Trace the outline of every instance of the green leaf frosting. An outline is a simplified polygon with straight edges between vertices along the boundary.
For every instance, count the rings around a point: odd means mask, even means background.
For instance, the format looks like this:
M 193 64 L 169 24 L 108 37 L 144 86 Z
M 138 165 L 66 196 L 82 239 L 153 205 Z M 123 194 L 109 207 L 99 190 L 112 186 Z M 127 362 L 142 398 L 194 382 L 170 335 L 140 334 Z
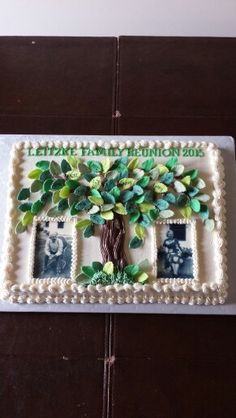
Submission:
M 27 183 L 28 187 L 22 188 L 19 192 L 17 198 L 20 202 L 19 211 L 23 213 L 17 230 L 23 231 L 36 215 L 47 207 L 49 216 L 56 217 L 67 211 L 71 217 L 76 216 L 83 211 L 90 218 L 77 221 L 77 229 L 81 225 L 84 237 L 87 238 L 94 235 L 95 225 L 102 225 L 111 226 L 113 220 L 118 222 L 120 216 L 127 216 L 129 224 L 135 224 L 135 236 L 129 243 L 130 248 L 138 248 L 143 244 L 148 227 L 154 224 L 158 218 L 164 219 L 179 215 L 175 212 L 179 211 L 183 218 L 200 217 L 208 230 L 212 230 L 214 221 L 211 216 L 207 203 L 210 196 L 201 191 L 206 187 L 205 181 L 200 177 L 199 169 L 194 168 L 186 170 L 183 164 L 179 164 L 177 157 L 172 157 L 162 163 L 158 163 L 158 158 L 140 159 L 135 156 L 131 158 L 123 157 L 114 160 L 108 157 L 103 158 L 100 162 L 93 159 L 83 162 L 73 155 L 65 158 L 60 162 L 39 160 L 29 173 Z M 125 272 L 119 272 L 121 275 L 119 280 L 125 280 Z M 96 277 L 93 282 L 98 284 L 100 279 Z M 112 278 L 107 279 L 103 277 L 101 281 L 107 280 L 113 282 Z M 35 194 L 30 202 L 31 193 Z
M 38 168 L 31 170 L 28 174 L 28 178 L 31 179 L 39 179 L 40 175 L 42 174 L 42 170 Z
M 19 205 L 18 209 L 22 212 L 32 211 L 31 210 L 32 204 L 31 202 L 27 202 L 25 203 L 21 203 L 23 204 Z
M 70 194 L 70 188 L 68 186 L 64 186 L 60 191 L 59 195 L 62 199 L 67 198 L 68 198 L 68 197 Z
M 130 240 L 129 244 L 129 248 L 134 249 L 141 247 L 143 244 L 143 240 L 141 240 L 137 237 L 136 236 Z
M 103 265 L 99 262 L 96 261 L 92 263 L 92 267 L 95 272 L 97 272 L 103 270 Z
M 36 162 L 36 167 L 40 168 L 43 171 L 45 171 L 49 169 L 50 162 L 45 160 L 41 160 L 41 161 Z
M 168 190 L 167 186 L 164 183 L 158 182 L 156 183 L 155 183 L 154 187 L 154 191 L 159 194 L 160 193 L 166 193 Z
M 154 159 L 152 158 L 153 159 L 149 159 L 143 162 L 141 166 L 141 167 L 145 172 L 149 172 L 154 167 L 155 163 Z
M 82 230 L 83 230 L 88 227 L 88 226 L 92 224 L 91 220 L 87 219 L 83 219 L 79 220 L 76 224 L 76 228 Z
M 30 196 L 30 189 L 28 188 L 22 188 L 19 193 L 17 197 L 17 198 L 18 201 L 22 201 L 28 199 Z
M 133 264 L 126 266 L 124 269 L 125 272 L 129 275 L 134 277 L 134 276 L 139 272 L 140 268 L 138 264 Z
M 113 274 L 114 270 L 114 264 L 110 261 L 108 261 L 103 267 L 103 272 L 105 272 L 107 274 Z
M 90 217 L 91 221 L 95 224 L 101 225 L 105 223 L 105 220 L 98 214 L 94 214 L 90 215 Z
M 22 225 L 25 226 L 26 226 L 32 223 L 34 215 L 29 211 L 25 213 L 22 219 Z
M 165 166 L 170 170 L 171 170 L 176 166 L 178 158 L 177 160 L 177 157 L 172 157 L 166 162 Z
M 51 188 L 53 181 L 53 179 L 46 179 L 43 184 L 43 190 L 44 192 L 48 192 Z
M 84 238 L 89 238 L 94 235 L 94 226 L 92 225 L 88 225 L 84 230 L 83 234 Z
M 70 171 L 71 171 L 71 167 L 69 163 L 64 159 L 63 159 L 61 163 L 61 171 L 65 174 Z
M 50 208 L 47 212 L 47 216 L 50 217 L 54 217 L 61 216 L 61 212 L 59 211 L 57 207 L 54 207 Z
M 26 225 L 23 225 L 22 221 L 19 221 L 16 226 L 15 231 L 16 234 L 18 234 L 22 233 L 26 231 L 27 227 Z
M 159 216 L 160 214 L 160 217 L 165 219 L 168 218 L 172 217 L 174 216 L 174 212 L 172 210 L 166 209 L 168 210 L 164 210 L 160 211 Z
M 81 269 L 83 273 L 87 276 L 91 278 L 92 276 L 93 278 L 94 273 L 95 273 L 92 267 L 88 266 L 83 266 Z
M 52 160 L 50 164 L 50 168 L 49 169 L 52 176 L 59 176 L 61 173 L 61 169 L 60 165 L 56 162 Z
M 206 229 L 210 232 L 212 232 L 214 229 L 215 225 L 215 221 L 212 219 L 206 219 L 205 222 Z
M 102 172 L 102 165 L 101 163 L 97 161 L 94 161 L 90 160 L 92 161 L 87 161 L 87 165 L 92 173 L 97 173 Z
M 190 202 L 190 206 L 194 212 L 198 213 L 199 211 L 200 213 L 201 205 L 200 203 L 199 200 L 195 199 L 192 199 Z
M 33 203 L 31 209 L 31 213 L 35 215 L 39 213 L 42 209 L 44 207 L 44 203 L 42 202 L 40 201 L 42 200 L 37 200 L 37 201 Z
M 63 179 L 58 179 L 54 180 L 51 186 L 51 189 L 54 190 L 58 190 L 62 188 L 65 184 L 65 180 Z
M 41 181 L 37 180 L 36 181 L 35 179 L 31 185 L 30 189 L 31 193 L 35 193 L 41 190 L 43 185 Z
M 135 233 L 137 237 L 141 240 L 143 240 L 145 238 L 146 234 L 146 228 L 140 224 L 136 224 L 135 229 Z

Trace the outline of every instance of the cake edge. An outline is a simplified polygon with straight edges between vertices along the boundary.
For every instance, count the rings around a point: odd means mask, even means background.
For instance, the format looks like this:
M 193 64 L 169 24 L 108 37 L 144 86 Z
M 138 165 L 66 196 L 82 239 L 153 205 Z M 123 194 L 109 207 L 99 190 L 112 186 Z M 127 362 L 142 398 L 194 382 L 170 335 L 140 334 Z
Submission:
M 148 140 L 119 142 L 115 140 L 105 142 L 101 140 L 97 142 L 81 141 L 45 141 L 23 141 L 15 143 L 12 147 L 9 175 L 9 188 L 5 237 L 5 244 L 3 254 L 3 260 L 9 260 L 2 264 L 4 278 L 1 285 L 0 297 L 4 300 L 14 303 L 49 303 L 81 303 L 119 304 L 130 303 L 149 303 L 203 305 L 213 305 L 225 303 L 228 285 L 226 258 L 227 245 L 226 240 L 226 222 L 224 166 L 221 152 L 213 142 L 177 141 L 152 141 Z M 217 236 L 217 257 L 219 265 L 217 276 L 219 283 L 205 283 L 200 284 L 196 282 L 180 285 L 169 283 L 164 285 L 160 283 L 148 284 L 121 285 L 117 284 L 106 286 L 99 285 L 86 287 L 75 283 L 49 283 L 29 283 L 15 284 L 12 278 L 13 265 L 11 261 L 17 245 L 17 238 L 14 232 L 13 222 L 15 214 L 15 193 L 17 178 L 14 168 L 21 160 L 21 154 L 24 149 L 31 147 L 35 148 L 40 147 L 53 146 L 74 147 L 78 148 L 88 147 L 94 150 L 97 146 L 107 148 L 137 148 L 148 147 L 152 148 L 161 147 L 165 148 L 176 147 L 193 147 L 212 151 L 210 158 L 213 173 L 212 180 L 214 188 L 212 206 L 215 213 Z

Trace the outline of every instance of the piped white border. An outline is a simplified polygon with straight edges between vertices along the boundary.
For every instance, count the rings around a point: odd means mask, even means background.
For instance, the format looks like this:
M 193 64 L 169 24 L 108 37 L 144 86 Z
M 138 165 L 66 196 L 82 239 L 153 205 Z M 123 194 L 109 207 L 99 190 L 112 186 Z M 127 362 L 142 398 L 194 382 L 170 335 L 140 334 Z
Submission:
M 34 217 L 33 222 L 31 236 L 30 250 L 29 259 L 29 275 L 31 283 L 36 283 L 40 284 L 45 283 L 49 284 L 54 283 L 65 284 L 63 283 L 70 284 L 75 282 L 75 278 L 77 270 L 78 248 L 78 236 L 76 228 L 75 229 L 76 218 L 69 218 L 64 216 L 58 217 L 38 216 L 40 217 Z M 72 234 L 72 250 L 71 261 L 70 274 L 70 278 L 59 277 L 39 278 L 34 277 L 33 272 L 34 272 L 35 252 L 35 246 L 37 231 L 37 224 L 44 221 L 47 222 L 62 222 L 71 224 Z
M 9 179 L 8 218 L 6 224 L 6 235 L 3 255 L 4 265 L 4 278 L 1 290 L 2 299 L 15 303 L 106 303 L 111 304 L 116 303 L 120 304 L 127 303 L 166 303 L 198 305 L 223 304 L 227 295 L 228 282 L 226 268 L 226 231 L 225 226 L 226 220 L 225 201 L 224 197 L 225 193 L 224 172 L 223 162 L 220 152 L 214 143 L 187 141 L 149 141 L 145 140 L 137 141 L 128 140 L 124 143 L 112 138 L 111 142 L 98 141 L 98 143 L 85 141 L 81 142 L 72 141 L 49 141 L 45 140 L 33 142 L 29 141 L 18 142 L 12 147 L 11 156 L 11 165 Z M 215 258 L 216 262 L 216 280 L 211 282 L 184 284 L 172 283 L 162 284 L 157 281 L 152 284 L 117 285 L 104 287 L 100 285 L 85 287 L 81 285 L 64 283 L 59 284 L 31 283 L 24 282 L 20 284 L 15 283 L 12 273 L 14 269 L 14 253 L 17 252 L 18 239 L 14 232 L 16 219 L 16 198 L 15 193 L 18 181 L 18 168 L 21 163 L 24 149 L 30 148 L 47 147 L 70 147 L 75 148 L 88 147 L 95 150 L 97 146 L 107 148 L 133 148 L 148 147 L 152 148 L 159 147 L 168 148 L 182 147 L 199 148 L 210 152 L 209 159 L 212 167 L 213 199 L 212 205 L 216 221 L 216 239 L 217 245 Z
M 154 269 L 156 279 L 161 283 L 166 284 L 164 283 L 179 284 L 186 284 L 199 282 L 198 269 L 198 259 L 197 242 L 196 219 L 176 219 L 172 218 L 161 221 L 157 221 L 155 225 L 155 271 Z M 158 273 L 158 252 L 159 242 L 157 229 L 157 225 L 169 225 L 171 224 L 183 224 L 191 226 L 191 247 L 193 252 L 192 256 L 193 264 L 193 278 L 161 278 L 157 277 Z

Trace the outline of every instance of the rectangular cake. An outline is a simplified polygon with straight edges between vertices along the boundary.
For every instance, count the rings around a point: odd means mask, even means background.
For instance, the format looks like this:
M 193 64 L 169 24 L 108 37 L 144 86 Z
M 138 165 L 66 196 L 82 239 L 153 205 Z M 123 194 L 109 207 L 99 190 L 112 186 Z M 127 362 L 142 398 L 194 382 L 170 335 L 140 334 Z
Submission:
M 117 137 L 109 142 L 67 141 L 15 142 L 11 152 L 8 206 L 3 261 L 3 280 L 1 286 L 1 298 L 14 303 L 101 303 L 105 304 L 144 303 L 185 304 L 196 305 L 224 304 L 227 294 L 224 166 L 220 151 L 214 143 L 200 142 L 146 140 L 142 139 L 122 141 Z

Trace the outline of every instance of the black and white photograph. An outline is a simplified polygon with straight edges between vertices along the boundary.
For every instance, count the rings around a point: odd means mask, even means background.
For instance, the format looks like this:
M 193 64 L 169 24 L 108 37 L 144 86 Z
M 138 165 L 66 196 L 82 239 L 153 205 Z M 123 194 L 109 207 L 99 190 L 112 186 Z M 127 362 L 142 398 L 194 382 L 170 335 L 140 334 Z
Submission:
M 190 279 L 194 279 L 193 268 L 193 258 L 192 235 L 192 225 L 187 223 L 178 224 L 174 223 L 169 224 L 157 224 L 157 236 L 158 248 L 157 255 L 157 278 L 168 278 L 173 279 L 177 278 Z
M 33 278 L 38 278 L 42 279 L 51 278 L 70 278 L 71 274 L 72 252 L 72 224 L 68 222 L 58 221 L 39 221 L 36 226 L 36 232 L 33 267 Z

